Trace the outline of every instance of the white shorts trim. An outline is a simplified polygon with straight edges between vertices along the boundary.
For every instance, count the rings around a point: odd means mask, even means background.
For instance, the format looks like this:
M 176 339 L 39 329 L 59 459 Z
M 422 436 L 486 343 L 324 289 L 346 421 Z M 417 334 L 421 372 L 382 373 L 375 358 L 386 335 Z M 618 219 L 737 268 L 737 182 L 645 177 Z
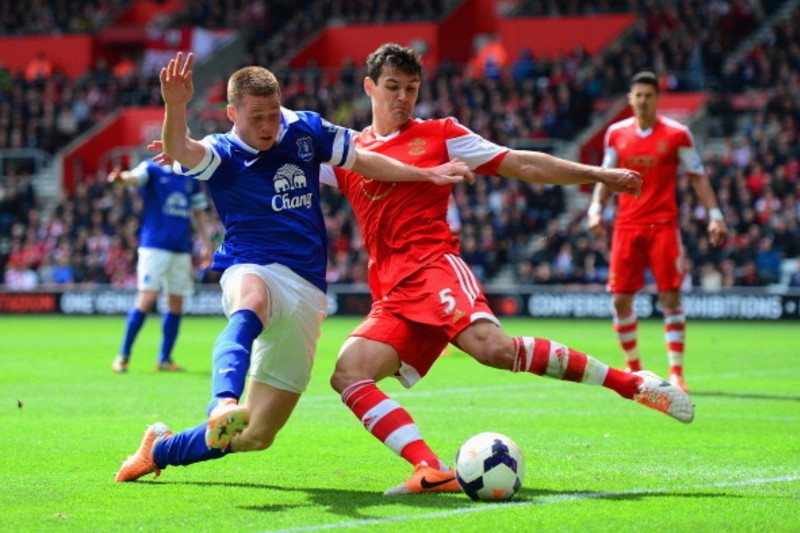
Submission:
M 137 270 L 137 288 L 141 291 L 159 291 L 163 289 L 165 293 L 170 295 L 191 296 L 194 291 L 192 275 L 191 253 L 178 253 L 160 249 L 139 247 L 138 251 Z
M 250 379 L 284 390 L 300 394 L 305 391 L 310 377 L 322 322 L 327 315 L 327 297 L 324 292 L 285 266 L 275 263 L 268 265 L 244 264 L 235 265 L 227 269 L 220 280 L 223 292 L 222 305 L 226 316 L 230 316 L 232 297 L 238 293 L 244 274 L 254 274 L 263 280 L 266 285 L 269 301 L 267 323 L 264 330 L 254 342 L 251 358 Z

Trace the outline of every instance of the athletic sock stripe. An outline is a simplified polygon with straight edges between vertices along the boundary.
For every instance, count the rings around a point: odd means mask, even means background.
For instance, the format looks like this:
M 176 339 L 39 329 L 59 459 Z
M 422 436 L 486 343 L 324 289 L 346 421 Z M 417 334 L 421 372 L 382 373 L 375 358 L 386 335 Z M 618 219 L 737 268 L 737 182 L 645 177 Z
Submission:
M 627 351 L 633 349 L 637 346 L 637 342 L 634 338 L 634 340 L 627 342 L 622 342 L 621 345 L 622 349 Z
M 511 371 L 515 373 L 520 371 L 520 357 L 521 353 L 520 350 L 520 339 L 517 337 L 513 337 L 512 342 L 514 357 L 513 359 Z
M 685 338 L 685 333 L 682 331 L 671 331 L 665 333 L 665 340 L 668 342 L 684 342 Z
M 685 344 L 682 342 L 669 342 L 667 347 L 669 351 L 674 352 L 679 352 L 682 354 L 684 351 Z
M 550 357 L 551 347 L 551 340 L 536 338 L 533 341 L 532 360 L 530 365 L 528 365 L 529 371 L 541 376 L 546 374 Z
M 418 440 L 422 440 L 421 434 L 417 426 L 413 424 L 407 425 L 397 429 L 387 436 L 383 441 L 386 446 L 393 450 L 396 454 L 400 455 L 403 449 L 410 443 Z
M 362 394 L 368 391 L 362 390 L 366 387 L 370 385 L 375 385 L 375 380 L 363 380 L 352 384 L 343 391 L 341 396 L 343 401 L 347 406 L 353 408 L 349 401 L 356 395 L 355 401 L 360 396 L 359 392 L 360 390 Z
M 568 381 L 581 382 L 586 368 L 587 360 L 587 356 L 581 352 L 572 349 L 568 349 L 569 351 L 567 366 L 562 379 Z
M 631 332 L 629 333 L 620 334 L 619 333 L 618 338 L 622 343 L 635 342 L 637 339 L 637 333 L 635 332 Z
M 361 418 L 363 424 L 368 431 L 373 432 L 373 428 L 385 417 L 394 411 L 401 408 L 397 402 L 389 398 L 385 398 L 376 405 L 368 410 Z
M 546 372 L 546 376 L 558 379 L 563 379 L 568 362 L 569 354 L 569 349 L 562 344 L 550 340 L 550 352 L 548 356 L 548 360 Z M 566 357 L 567 362 L 563 361 Z
M 379 421 L 374 424 L 370 433 L 378 439 L 383 442 L 394 432 L 403 427 L 408 426 L 414 426 L 413 420 L 407 412 L 402 409 L 398 409 L 393 411 Z
M 614 328 L 617 333 L 624 333 L 635 332 L 638 328 L 638 322 L 634 322 L 634 323 L 626 325 L 614 325 Z
M 613 321 L 615 325 L 626 326 L 637 323 L 637 316 L 631 312 L 630 314 L 622 316 L 614 316 Z
M 527 337 L 515 337 L 512 339 L 515 353 L 512 369 L 513 372 L 530 372 L 533 359 L 533 353 L 535 341 L 533 338 Z

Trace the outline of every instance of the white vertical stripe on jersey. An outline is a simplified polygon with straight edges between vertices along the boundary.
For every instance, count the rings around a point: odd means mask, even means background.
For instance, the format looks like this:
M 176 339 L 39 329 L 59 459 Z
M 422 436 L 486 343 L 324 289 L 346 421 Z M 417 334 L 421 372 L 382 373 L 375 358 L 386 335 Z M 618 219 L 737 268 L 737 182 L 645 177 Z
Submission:
M 478 296 L 479 292 L 478 286 L 471 271 L 461 259 L 451 254 L 445 254 L 446 258 L 451 265 L 457 277 L 462 288 L 470 301 L 470 305 L 474 305 L 475 300 Z

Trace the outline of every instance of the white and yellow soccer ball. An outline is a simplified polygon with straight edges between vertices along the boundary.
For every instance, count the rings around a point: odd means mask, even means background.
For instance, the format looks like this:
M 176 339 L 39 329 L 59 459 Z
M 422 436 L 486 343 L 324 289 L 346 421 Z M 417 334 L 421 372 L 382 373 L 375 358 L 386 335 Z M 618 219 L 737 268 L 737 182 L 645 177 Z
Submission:
M 525 469 L 524 457 L 521 450 L 512 439 L 499 433 L 485 432 L 471 437 L 460 447 L 455 460 L 456 479 L 463 492 L 472 499 L 486 501 L 507 500 L 513 497 L 522 485 Z

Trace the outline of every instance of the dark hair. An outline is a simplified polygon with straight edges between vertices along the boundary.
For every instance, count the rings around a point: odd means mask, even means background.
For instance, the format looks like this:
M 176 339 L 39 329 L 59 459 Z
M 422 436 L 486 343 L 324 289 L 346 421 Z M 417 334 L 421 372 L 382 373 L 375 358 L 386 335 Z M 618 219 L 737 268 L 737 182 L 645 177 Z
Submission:
M 409 47 L 404 47 L 396 43 L 386 43 L 381 46 L 367 58 L 367 74 L 376 84 L 385 67 L 397 70 L 405 74 L 421 76 L 422 70 L 422 65 L 420 57 L 418 53 Z
M 635 74 L 631 79 L 630 84 L 631 89 L 634 84 L 647 84 L 653 86 L 657 93 L 659 89 L 657 77 L 655 73 L 651 71 L 642 71 Z

